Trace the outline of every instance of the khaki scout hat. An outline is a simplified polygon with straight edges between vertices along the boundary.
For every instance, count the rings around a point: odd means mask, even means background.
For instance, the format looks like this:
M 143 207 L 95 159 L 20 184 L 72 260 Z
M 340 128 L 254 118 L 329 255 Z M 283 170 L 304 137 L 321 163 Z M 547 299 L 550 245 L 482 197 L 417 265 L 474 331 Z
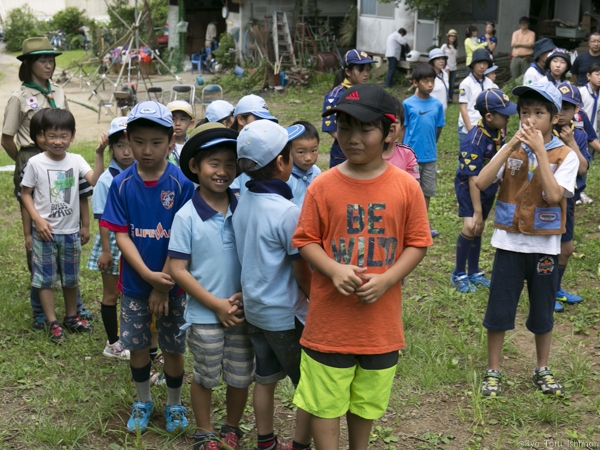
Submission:
M 35 37 L 33 38 L 29 38 L 23 41 L 22 48 L 22 54 L 16 57 L 21 61 L 22 61 L 29 57 L 33 56 L 42 55 L 44 54 L 57 56 L 63 54 L 60 52 L 56 52 L 54 48 L 50 43 L 47 37 Z

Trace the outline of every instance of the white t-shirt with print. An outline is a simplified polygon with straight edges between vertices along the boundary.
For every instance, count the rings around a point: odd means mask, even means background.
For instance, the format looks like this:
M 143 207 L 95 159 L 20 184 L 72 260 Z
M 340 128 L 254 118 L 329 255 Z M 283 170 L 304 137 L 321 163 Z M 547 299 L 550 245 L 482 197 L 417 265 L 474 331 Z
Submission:
M 65 158 L 59 161 L 52 160 L 43 153 L 36 155 L 29 160 L 21 185 L 34 189 L 33 198 L 35 208 L 40 216 L 50 224 L 53 234 L 72 234 L 78 232 L 80 228 L 79 177 L 83 177 L 92 170 L 90 166 L 81 155 L 66 152 Z
M 485 77 L 483 79 L 483 87 L 475 78 L 471 73 L 460 83 L 459 90 L 459 103 L 462 104 L 467 103 L 467 112 L 472 128 L 476 125 L 478 120 L 481 118 L 481 114 L 475 109 L 476 100 L 479 94 L 485 90 L 493 88 L 494 84 L 489 78 Z M 467 133 L 468 132 L 461 114 L 459 112 L 458 123 L 461 132 Z

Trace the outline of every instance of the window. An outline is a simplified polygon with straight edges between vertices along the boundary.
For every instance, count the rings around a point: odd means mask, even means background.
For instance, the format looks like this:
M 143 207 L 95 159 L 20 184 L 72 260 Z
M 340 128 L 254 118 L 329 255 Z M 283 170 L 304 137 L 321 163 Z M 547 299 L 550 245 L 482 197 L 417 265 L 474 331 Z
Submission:
M 389 3 L 381 3 L 376 0 L 361 0 L 361 15 L 367 15 L 385 17 L 393 18 L 395 11 L 395 2 L 393 1 Z
M 472 0 L 472 5 L 471 12 L 474 22 L 483 22 L 490 21 L 497 22 L 498 16 L 497 12 L 498 10 L 498 0 Z

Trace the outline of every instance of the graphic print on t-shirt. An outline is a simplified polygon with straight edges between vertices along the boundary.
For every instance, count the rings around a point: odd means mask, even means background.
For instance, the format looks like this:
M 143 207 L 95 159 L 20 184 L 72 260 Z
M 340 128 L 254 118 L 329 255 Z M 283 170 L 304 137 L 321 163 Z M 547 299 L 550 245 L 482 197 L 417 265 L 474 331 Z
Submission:
M 366 208 L 359 204 L 347 204 L 346 208 L 347 228 L 347 233 L 351 235 L 364 234 L 365 226 L 367 235 L 373 235 L 373 237 L 354 236 L 347 238 L 341 236 L 337 242 L 332 238 L 331 249 L 334 260 L 342 264 L 350 265 L 355 251 L 357 256 L 357 265 L 361 267 L 388 267 L 394 263 L 399 240 L 395 237 L 380 236 L 385 233 L 385 228 L 378 226 L 384 218 L 377 212 L 386 210 L 386 203 L 369 203 Z M 383 258 L 379 260 L 376 254 L 382 249 L 384 253 Z M 367 256 L 365 265 L 365 252 Z
M 76 182 L 73 169 L 65 170 L 47 170 L 50 190 L 51 208 L 50 218 L 69 216 L 73 214 L 72 208 L 70 207 L 72 192 Z

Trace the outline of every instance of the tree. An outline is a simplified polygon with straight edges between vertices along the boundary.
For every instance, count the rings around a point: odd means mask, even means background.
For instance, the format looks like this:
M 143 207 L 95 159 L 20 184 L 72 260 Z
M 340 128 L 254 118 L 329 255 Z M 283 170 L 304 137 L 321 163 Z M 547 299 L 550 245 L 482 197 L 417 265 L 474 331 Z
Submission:
M 27 38 L 39 36 L 41 33 L 41 24 L 35 17 L 31 8 L 26 4 L 20 8 L 14 8 L 8 13 L 7 20 L 8 25 L 5 31 L 6 50 L 13 52 L 20 51 L 22 48 L 22 42 Z
M 68 35 L 73 35 L 77 33 L 78 29 L 86 24 L 88 20 L 84 10 L 81 10 L 75 7 L 69 7 L 56 13 L 51 20 L 51 29 L 64 31 Z
M 395 3 L 397 7 L 403 4 L 404 8 L 412 12 L 417 12 L 422 16 L 431 17 L 435 19 L 440 19 L 445 15 L 446 7 L 448 6 L 449 0 L 377 0 L 383 3 Z

